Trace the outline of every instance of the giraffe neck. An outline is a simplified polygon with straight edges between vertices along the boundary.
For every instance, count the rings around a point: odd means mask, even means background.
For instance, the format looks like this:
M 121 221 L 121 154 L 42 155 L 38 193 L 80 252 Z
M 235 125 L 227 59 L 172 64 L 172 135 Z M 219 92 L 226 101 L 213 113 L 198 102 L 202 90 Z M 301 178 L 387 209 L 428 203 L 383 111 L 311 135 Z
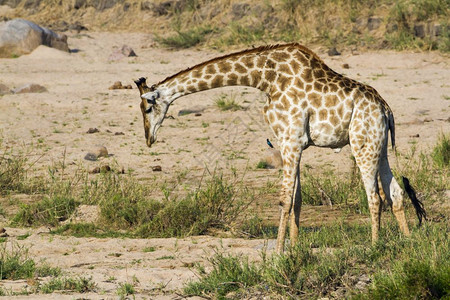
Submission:
M 156 89 L 164 94 L 171 99 L 171 102 L 182 96 L 210 89 L 228 86 L 244 86 L 253 87 L 265 92 L 269 92 L 270 86 L 270 80 L 273 80 L 274 74 L 273 68 L 267 65 L 267 54 L 250 50 L 250 51 L 236 55 L 230 55 L 214 59 L 185 70 L 167 78 L 158 84 L 157 83 Z

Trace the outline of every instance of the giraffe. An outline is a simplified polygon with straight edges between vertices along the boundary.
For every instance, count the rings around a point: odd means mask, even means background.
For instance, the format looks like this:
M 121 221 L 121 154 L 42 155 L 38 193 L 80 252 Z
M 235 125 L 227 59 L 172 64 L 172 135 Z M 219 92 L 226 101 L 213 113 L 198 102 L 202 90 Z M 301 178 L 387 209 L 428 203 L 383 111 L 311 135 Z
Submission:
M 206 90 L 228 86 L 248 86 L 264 91 L 268 98 L 263 108 L 264 118 L 277 138 L 283 161 L 283 176 L 280 194 L 280 219 L 276 247 L 278 253 L 283 252 L 287 226 L 290 221 L 289 232 L 291 244 L 297 242 L 299 231 L 299 219 L 301 208 L 300 161 L 302 152 L 310 146 L 325 147 L 338 149 L 348 144 L 359 168 L 366 192 L 370 210 L 372 242 L 378 241 L 380 222 L 381 204 L 380 193 L 388 201 L 404 235 L 409 236 L 410 234 L 404 211 L 403 200 L 404 192 L 394 177 L 390 168 L 387 155 L 389 130 L 391 134 L 391 145 L 395 146 L 394 121 L 392 110 L 374 88 L 346 77 L 330 69 L 314 52 L 297 43 L 257 47 L 215 58 L 199 64 L 168 77 L 149 88 L 144 77 L 135 81 L 140 93 L 146 143 L 150 148 L 156 141 L 158 131 L 172 102 L 182 96 Z M 408 183 L 408 195 L 412 195 L 412 200 L 420 221 L 426 216 L 421 202 L 415 196 L 413 190 Z

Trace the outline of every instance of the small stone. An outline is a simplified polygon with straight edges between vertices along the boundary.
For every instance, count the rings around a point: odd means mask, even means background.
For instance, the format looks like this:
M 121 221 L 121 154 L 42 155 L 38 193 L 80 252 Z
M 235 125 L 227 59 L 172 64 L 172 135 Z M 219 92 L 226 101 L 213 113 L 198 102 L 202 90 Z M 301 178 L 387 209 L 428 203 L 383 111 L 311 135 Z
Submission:
M 43 86 L 42 86 L 38 84 L 30 83 L 19 87 L 12 90 L 12 92 L 16 94 L 27 93 L 36 93 L 47 92 L 47 89 Z
M 421 136 L 418 134 L 413 134 L 415 135 L 410 135 L 411 138 L 418 138 Z
M 0 83 L 0 95 L 3 95 L 11 93 L 11 90 L 5 85 Z
M 90 134 L 99 132 L 100 131 L 96 128 L 89 128 L 87 132 L 86 133 Z
M 369 17 L 367 23 L 367 27 L 369 31 L 375 30 L 379 28 L 382 22 L 382 18 L 373 16 L 374 17 Z
M 0 229 L 0 233 L 2 233 L 6 232 L 6 229 L 2 227 Z
M 159 165 L 155 166 L 153 166 L 152 169 L 153 171 L 158 172 L 162 171 L 162 167 Z
M 135 57 L 137 56 L 133 49 L 130 47 L 126 45 L 123 45 L 122 48 L 118 49 L 117 49 L 109 56 L 108 61 L 118 61 L 126 57 Z
M 114 136 L 115 135 L 117 136 L 120 135 L 124 135 L 124 133 L 122 132 L 115 132 Z
M 431 122 L 434 120 L 430 118 L 426 118 L 422 121 L 425 122 Z
M 331 47 L 328 51 L 328 55 L 331 56 L 338 56 L 342 54 L 339 52 L 338 51 L 334 46 L 332 49 Z
M 345 63 L 342 65 L 343 70 L 344 69 L 350 69 L 350 68 L 349 64 Z
M 109 87 L 110 90 L 117 89 L 122 89 L 123 87 L 121 81 L 115 81 L 113 85 Z
M 103 166 L 98 166 L 94 168 L 90 171 L 91 174 L 106 173 L 111 171 L 111 167 L 108 165 L 101 165 Z
M 203 107 L 191 107 L 193 108 L 183 109 L 178 112 L 178 116 L 182 116 L 190 114 L 194 114 L 201 113 L 206 109 Z
M 84 158 L 84 159 L 92 161 L 96 161 L 98 158 L 103 157 L 108 157 L 109 154 L 108 153 L 107 148 L 103 146 L 98 145 L 96 146 L 87 153 Z
M 202 116 L 202 114 L 200 113 L 195 113 L 194 117 L 195 116 Z
M 267 168 L 274 168 L 279 169 L 277 168 L 282 168 L 283 164 L 283 162 L 280 151 L 276 149 L 270 148 L 268 149 L 267 149 L 264 156 L 262 160 L 263 161 L 267 164 Z

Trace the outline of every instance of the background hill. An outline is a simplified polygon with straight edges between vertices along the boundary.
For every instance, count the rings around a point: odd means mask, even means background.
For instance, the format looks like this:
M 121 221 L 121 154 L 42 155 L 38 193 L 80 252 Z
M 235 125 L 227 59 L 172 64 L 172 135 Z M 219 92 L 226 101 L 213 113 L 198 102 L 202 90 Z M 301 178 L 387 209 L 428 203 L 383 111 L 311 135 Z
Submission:
M 305 44 L 319 44 L 331 47 L 367 48 L 376 49 L 416 49 L 450 51 L 450 25 L 449 20 L 450 0 L 403 0 L 399 1 L 381 0 L 331 0 L 267 0 L 261 1 L 239 0 L 175 0 L 155 1 L 133 0 L 121 1 L 113 0 L 0 0 L 2 20 L 20 17 L 25 18 L 58 31 L 74 30 L 144 32 L 154 34 L 158 42 L 168 47 L 179 48 L 186 48 L 199 45 L 220 49 L 235 45 L 249 45 L 273 42 L 299 41 Z

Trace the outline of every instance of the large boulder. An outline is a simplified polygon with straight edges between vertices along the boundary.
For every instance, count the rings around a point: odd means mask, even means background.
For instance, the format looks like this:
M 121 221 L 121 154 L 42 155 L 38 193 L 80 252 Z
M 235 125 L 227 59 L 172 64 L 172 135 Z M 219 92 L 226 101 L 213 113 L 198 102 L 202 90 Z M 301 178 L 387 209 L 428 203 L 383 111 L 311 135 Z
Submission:
M 58 34 L 47 28 L 41 27 L 33 22 L 22 19 L 16 19 L 0 23 L 0 57 L 9 58 L 26 54 L 31 52 L 40 45 L 43 45 L 68 52 L 70 51 L 67 42 L 67 36 L 63 34 Z

